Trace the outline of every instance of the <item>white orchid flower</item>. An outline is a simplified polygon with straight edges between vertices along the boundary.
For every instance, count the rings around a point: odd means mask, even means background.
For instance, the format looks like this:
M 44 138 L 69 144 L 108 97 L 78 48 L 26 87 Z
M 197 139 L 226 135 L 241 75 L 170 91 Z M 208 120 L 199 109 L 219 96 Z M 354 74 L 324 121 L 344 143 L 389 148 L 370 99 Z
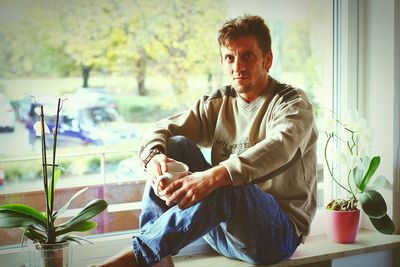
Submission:
M 340 119 L 341 123 L 347 127 L 350 125 L 352 125 L 354 123 L 358 116 L 358 112 L 355 112 L 348 110 L 341 112 L 341 115 L 339 121 Z
M 388 182 L 385 176 L 380 175 L 378 176 L 373 177 L 366 187 L 366 190 L 377 190 L 381 188 L 387 184 Z
M 368 129 L 367 125 L 367 121 L 363 118 L 359 118 L 351 124 L 351 129 L 356 132 L 360 132 L 365 131 Z
M 355 169 L 356 168 L 362 168 L 363 164 L 360 157 L 358 155 L 354 155 L 353 153 L 353 155 L 349 155 L 348 158 L 348 169 L 351 170 Z
M 324 131 L 329 134 L 335 132 L 336 128 L 336 123 L 337 125 L 336 119 L 331 116 L 326 116 L 322 118 L 321 118 L 319 122 L 320 128 Z
M 334 154 L 334 162 L 343 166 L 348 164 L 348 155 L 347 151 L 336 150 Z
M 33 125 L 33 127 L 35 131 L 36 136 L 41 136 L 41 123 L 42 122 L 38 121 Z M 50 130 L 46 123 L 44 121 L 44 127 L 45 133 L 49 133 L 50 135 Z

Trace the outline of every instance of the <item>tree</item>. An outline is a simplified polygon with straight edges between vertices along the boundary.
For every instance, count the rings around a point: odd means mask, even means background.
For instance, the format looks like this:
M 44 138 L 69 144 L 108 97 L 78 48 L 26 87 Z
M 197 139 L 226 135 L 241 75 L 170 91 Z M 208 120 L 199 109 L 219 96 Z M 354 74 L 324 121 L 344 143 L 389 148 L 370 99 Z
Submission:
M 62 47 L 64 52 L 74 60 L 75 64 L 81 67 L 83 82 L 82 87 L 89 87 L 89 75 L 92 70 L 106 68 L 108 64 L 106 53 L 108 45 L 109 34 L 112 26 L 112 19 L 109 15 L 114 3 L 110 1 L 96 1 L 92 0 L 82 1 L 75 0 L 67 1 L 55 1 L 43 0 L 37 2 L 37 11 L 40 18 L 40 28 L 45 31 L 43 34 L 56 47 Z
M 53 46 L 48 43 L 46 39 L 41 36 L 37 26 L 31 15 L 30 3 L 22 1 L 17 1 L 5 6 L 6 10 L 0 17 L 0 23 L 2 26 L 0 29 L 0 62 L 3 62 L 0 66 L 0 76 L 6 78 L 24 77 L 53 76 L 57 75 L 66 76 L 76 71 L 72 60 L 64 53 L 62 49 Z M 10 5 L 13 7 L 10 10 Z
M 65 75 L 69 74 L 67 67 L 74 71 L 77 67 L 81 68 L 83 80 L 83 87 L 88 87 L 90 74 L 94 70 L 101 71 L 105 70 L 111 73 L 136 75 L 139 96 L 146 94 L 145 83 L 147 72 L 161 73 L 169 78 L 176 94 L 182 95 L 186 92 L 188 75 L 204 74 L 210 81 L 216 71 L 215 64 L 218 57 L 218 48 L 215 39 L 215 32 L 225 16 L 222 12 L 224 4 L 218 1 L 206 0 L 201 1 L 177 0 L 160 1 L 152 0 L 130 0 L 108 1 L 104 0 L 68 1 L 38 0 L 33 2 L 23 1 L 26 6 L 25 22 L 18 33 L 23 39 L 20 43 L 25 45 L 11 46 L 11 50 L 0 55 L 0 57 L 15 57 L 20 54 L 24 55 L 27 66 L 39 67 L 48 72 L 55 71 L 48 67 L 44 67 L 49 61 L 52 65 L 62 62 L 59 67 Z M 26 29 L 30 34 L 20 34 L 21 29 Z
M 163 1 L 149 0 L 136 0 L 133 5 L 131 1 L 118 1 L 118 7 L 114 16 L 120 18 L 114 27 L 112 37 L 113 41 L 110 46 L 108 52 L 114 63 L 113 67 L 117 69 L 122 65 L 131 67 L 137 78 L 139 94 L 145 94 L 144 83 L 149 63 L 152 69 L 169 77 L 172 85 L 177 95 L 183 95 L 187 87 L 186 83 L 188 75 L 203 73 L 212 76 L 216 71 L 214 63 L 218 57 L 218 51 L 215 35 L 216 29 L 222 21 L 224 15 L 221 11 L 224 4 L 210 0 L 206 0 L 194 2 L 186 0 Z
M 170 79 L 174 90 L 177 95 L 183 95 L 187 89 L 187 79 L 190 74 L 196 74 L 203 73 L 211 75 L 215 72 L 215 63 L 218 59 L 218 48 L 216 40 L 216 33 L 217 27 L 221 24 L 226 15 L 222 12 L 224 4 L 218 1 L 198 1 L 194 2 L 185 0 L 176 0 L 174 1 L 165 1 L 158 4 L 158 8 L 152 12 L 146 13 L 145 19 L 147 27 L 152 33 L 160 48 L 161 54 L 158 59 L 157 69 L 166 74 Z

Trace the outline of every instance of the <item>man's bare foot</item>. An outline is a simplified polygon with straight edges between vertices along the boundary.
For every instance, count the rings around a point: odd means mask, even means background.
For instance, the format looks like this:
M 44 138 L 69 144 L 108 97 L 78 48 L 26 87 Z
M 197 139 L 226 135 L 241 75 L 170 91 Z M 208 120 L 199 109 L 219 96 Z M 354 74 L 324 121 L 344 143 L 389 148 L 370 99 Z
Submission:
M 116 255 L 107 259 L 105 261 L 95 265 L 91 265 L 90 267 L 141 267 L 137 264 L 136 259 L 132 247 L 128 247 Z
M 174 264 L 171 256 L 167 256 L 167 257 L 161 259 L 160 263 L 158 263 L 152 266 L 155 267 L 174 267 Z

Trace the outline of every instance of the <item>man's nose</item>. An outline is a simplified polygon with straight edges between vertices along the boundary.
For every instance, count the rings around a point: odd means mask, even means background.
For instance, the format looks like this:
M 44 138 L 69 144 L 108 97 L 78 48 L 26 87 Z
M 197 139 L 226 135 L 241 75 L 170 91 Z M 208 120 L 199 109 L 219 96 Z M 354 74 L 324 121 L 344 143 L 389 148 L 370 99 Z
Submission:
M 245 65 L 243 61 L 239 58 L 236 58 L 233 64 L 233 68 L 234 72 L 238 73 L 244 70 L 245 69 Z

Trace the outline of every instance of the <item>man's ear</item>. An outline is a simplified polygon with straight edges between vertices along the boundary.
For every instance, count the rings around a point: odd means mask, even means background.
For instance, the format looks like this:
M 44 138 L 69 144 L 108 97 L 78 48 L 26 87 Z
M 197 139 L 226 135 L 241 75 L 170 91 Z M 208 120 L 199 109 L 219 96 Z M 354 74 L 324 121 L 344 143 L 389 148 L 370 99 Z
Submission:
M 269 52 L 265 55 L 264 62 L 264 68 L 267 72 L 268 73 L 270 68 L 271 68 L 273 60 L 273 54 L 271 50 L 270 52 Z

